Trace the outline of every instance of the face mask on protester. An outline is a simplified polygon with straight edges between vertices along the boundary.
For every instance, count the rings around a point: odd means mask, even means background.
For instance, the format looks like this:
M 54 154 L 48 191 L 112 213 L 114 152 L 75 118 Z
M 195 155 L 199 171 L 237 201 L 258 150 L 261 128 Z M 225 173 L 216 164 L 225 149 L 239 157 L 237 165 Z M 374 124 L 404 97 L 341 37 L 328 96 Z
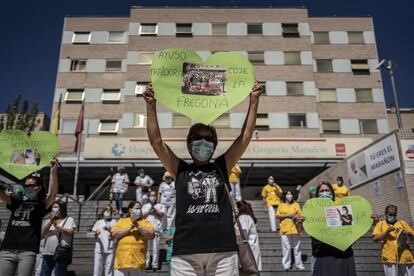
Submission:
M 23 191 L 24 197 L 24 199 L 32 201 L 37 199 L 38 197 L 38 191 L 35 187 L 31 186 L 29 187 L 24 187 L 24 193 Z
M 135 219 L 137 219 L 141 218 L 142 214 L 142 210 L 139 208 L 134 209 L 132 210 L 132 214 Z
M 103 215 L 104 219 L 107 220 L 111 220 L 112 216 L 111 212 L 109 211 L 105 211 Z
M 268 179 L 268 184 L 274 184 L 274 179 Z
M 155 204 L 157 200 L 157 197 L 155 196 L 150 196 L 149 199 L 150 203 Z
M 212 155 L 214 150 L 214 146 L 213 142 L 209 142 L 204 139 L 200 139 L 202 140 L 196 140 L 192 142 L 192 153 L 193 157 L 200 161 L 205 161 L 209 160 Z
M 168 177 L 169 178 L 165 178 L 164 182 L 168 184 L 170 184 L 172 181 L 172 179 Z
M 320 198 L 327 198 L 332 200 L 333 198 L 333 197 L 332 193 L 328 191 L 323 191 L 325 192 L 321 192 L 319 195 Z
M 52 212 L 55 212 L 53 213 L 58 214 L 60 210 L 60 208 L 58 207 L 54 207 L 53 209 L 52 207 Z
M 394 223 L 397 219 L 397 217 L 396 216 L 386 215 L 386 221 L 390 223 Z
M 340 186 L 344 185 L 343 184 L 343 180 L 341 179 L 337 179 L 337 184 Z
M 286 200 L 290 202 L 292 201 L 293 197 L 293 195 L 289 194 L 286 195 Z
M 139 176 L 142 178 L 144 178 L 145 174 L 144 173 L 140 173 Z

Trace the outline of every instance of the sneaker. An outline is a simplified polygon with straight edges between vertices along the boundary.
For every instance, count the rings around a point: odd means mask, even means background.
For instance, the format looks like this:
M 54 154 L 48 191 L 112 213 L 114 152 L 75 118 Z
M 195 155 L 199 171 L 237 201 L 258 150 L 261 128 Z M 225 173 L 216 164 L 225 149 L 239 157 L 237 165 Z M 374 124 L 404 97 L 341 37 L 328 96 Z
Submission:
M 306 269 L 305 268 L 303 264 L 299 266 L 298 265 L 297 269 L 302 271 Z

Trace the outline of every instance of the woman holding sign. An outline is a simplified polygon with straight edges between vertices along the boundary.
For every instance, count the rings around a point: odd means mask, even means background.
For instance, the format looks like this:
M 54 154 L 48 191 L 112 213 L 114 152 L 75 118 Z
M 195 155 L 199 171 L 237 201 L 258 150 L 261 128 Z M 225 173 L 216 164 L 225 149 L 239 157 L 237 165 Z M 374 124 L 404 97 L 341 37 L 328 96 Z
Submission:
M 176 231 L 174 237 L 173 257 L 171 263 L 171 275 L 176 276 L 196 275 L 200 274 L 227 276 L 238 275 L 238 263 L 236 239 L 233 224 L 233 216 L 231 206 L 225 190 L 224 185 L 228 185 L 228 174 L 242 156 L 250 141 L 254 130 L 259 99 L 262 88 L 256 81 L 251 93 L 249 109 L 241 133 L 227 151 L 212 162 L 210 162 L 218 142 L 215 128 L 198 123 L 191 127 L 187 136 L 187 147 L 193 162 L 189 164 L 183 160 L 178 158 L 168 145 L 163 142 L 158 124 L 154 94 L 152 87 L 148 85 L 144 94 L 147 110 L 147 130 L 152 147 L 166 169 L 176 181 Z
M 355 263 L 353 255 L 353 251 L 351 247 L 343 251 L 311 237 L 312 251 L 312 275 L 317 276 L 333 275 L 338 276 L 355 276 L 356 272 Z M 335 195 L 334 190 L 331 184 L 325 181 L 317 187 L 316 193 L 316 197 L 329 199 L 335 202 Z

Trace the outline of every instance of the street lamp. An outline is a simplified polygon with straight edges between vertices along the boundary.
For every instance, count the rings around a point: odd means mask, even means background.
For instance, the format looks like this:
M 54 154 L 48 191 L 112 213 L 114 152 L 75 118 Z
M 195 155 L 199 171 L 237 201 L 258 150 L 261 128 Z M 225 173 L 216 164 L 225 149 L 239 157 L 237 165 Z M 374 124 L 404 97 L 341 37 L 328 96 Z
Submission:
M 402 121 L 400 113 L 397 95 L 396 87 L 395 82 L 394 73 L 393 69 L 395 68 L 394 64 L 391 60 L 387 60 L 383 59 L 377 66 L 376 69 L 385 68 L 388 72 L 390 77 L 394 100 L 396 111 L 397 121 L 399 130 L 400 129 L 404 128 L 403 127 Z

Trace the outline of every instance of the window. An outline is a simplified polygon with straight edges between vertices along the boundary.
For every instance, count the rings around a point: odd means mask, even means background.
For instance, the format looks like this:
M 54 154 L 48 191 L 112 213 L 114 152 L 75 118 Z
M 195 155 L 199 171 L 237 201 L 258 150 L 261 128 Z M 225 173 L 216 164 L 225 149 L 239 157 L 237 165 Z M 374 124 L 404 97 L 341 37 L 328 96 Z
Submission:
M 322 125 L 323 133 L 330 134 L 330 133 L 335 134 L 341 133 L 340 132 L 340 125 L 339 120 L 322 120 Z
M 136 84 L 135 91 L 135 95 L 139 96 L 143 94 L 145 92 L 146 86 L 149 82 L 137 82 Z
M 302 95 L 304 94 L 303 87 L 303 82 L 286 82 L 287 88 L 287 95 L 290 96 L 297 96 Z
M 69 119 L 62 119 L 62 123 L 60 133 L 65 134 L 71 134 L 75 133 L 77 122 L 77 120 Z
M 147 118 L 146 114 L 140 113 L 135 113 L 134 116 L 134 128 L 146 128 Z
M 299 65 L 301 64 L 301 60 L 300 53 L 299 51 L 287 51 L 285 52 L 284 53 L 284 59 L 285 65 Z
M 256 64 L 264 64 L 264 52 L 262 51 L 248 51 L 248 58 L 251 63 Z
M 350 44 L 364 44 L 364 41 L 363 32 L 348 32 L 348 39 Z
M 192 119 L 184 115 L 180 114 L 173 114 L 173 128 L 187 128 L 191 127 L 192 123 Z
M 329 73 L 333 72 L 332 60 L 328 59 L 318 59 L 316 60 L 317 68 L 317 72 L 322 73 Z
M 255 129 L 258 130 L 269 130 L 269 123 L 268 114 L 266 113 L 258 113 L 256 118 L 256 122 Z
M 140 52 L 138 58 L 138 64 L 151 64 L 155 53 L 153 52 Z
M 313 32 L 314 38 L 314 44 L 328 44 L 330 43 L 329 38 L 329 32 Z
M 192 35 L 192 23 L 176 23 L 176 37 L 191 37 Z
M 283 37 L 288 38 L 296 38 L 300 37 L 300 36 L 298 28 L 298 24 L 296 23 L 282 23 L 282 31 Z
M 266 81 L 257 81 L 259 82 L 259 86 L 260 84 L 262 88 L 262 95 L 265 95 L 266 93 Z
M 369 75 L 370 73 L 369 67 L 367 61 L 368 60 L 351 60 L 352 71 L 354 75 Z
M 126 39 L 125 32 L 121 31 L 116 31 L 114 32 L 109 32 L 108 42 L 111 43 L 125 43 L 126 41 Z
M 361 133 L 368 134 L 378 134 L 378 132 L 377 121 L 374 119 L 361 119 L 360 121 Z
M 121 95 L 120 90 L 118 89 L 104 89 L 102 94 L 102 98 L 101 99 L 103 103 L 119 103 Z
M 122 61 L 120 60 L 107 60 L 106 63 L 106 71 L 121 71 L 122 67 Z
M 85 71 L 86 69 L 86 60 L 71 60 L 71 64 L 70 71 L 76 71 L 74 72 L 79 71 L 77 72 L 81 71 Z
M 227 24 L 225 23 L 212 23 L 211 28 L 212 28 L 211 31 L 212 35 L 227 35 Z
M 81 103 L 84 99 L 84 90 L 82 89 L 67 89 L 64 99 L 66 103 Z
M 225 113 L 221 115 L 210 124 L 212 126 L 219 129 L 228 128 L 230 128 L 230 118 L 228 113 Z
M 142 23 L 140 26 L 139 30 L 139 34 L 142 36 L 156 36 L 158 31 L 158 27 L 156 23 Z
M 98 132 L 101 134 L 115 134 L 118 132 L 119 124 L 117 120 L 101 120 L 98 127 Z
M 370 89 L 355 89 L 356 95 L 356 101 L 359 102 L 371 102 L 373 101 L 372 90 Z
M 255 34 L 259 35 L 263 34 L 263 25 L 260 23 L 251 23 L 247 24 L 247 34 L 251 34 L 255 35 Z
M 75 32 L 72 39 L 72 42 L 78 44 L 88 44 L 90 43 L 90 39 L 91 33 L 89 32 Z
M 303 124 L 303 127 L 306 127 L 306 114 L 288 114 L 289 122 L 289 126 L 292 127 L 301 127 Z
M 319 101 L 322 102 L 335 102 L 337 101 L 336 90 L 337 89 L 319 89 Z

